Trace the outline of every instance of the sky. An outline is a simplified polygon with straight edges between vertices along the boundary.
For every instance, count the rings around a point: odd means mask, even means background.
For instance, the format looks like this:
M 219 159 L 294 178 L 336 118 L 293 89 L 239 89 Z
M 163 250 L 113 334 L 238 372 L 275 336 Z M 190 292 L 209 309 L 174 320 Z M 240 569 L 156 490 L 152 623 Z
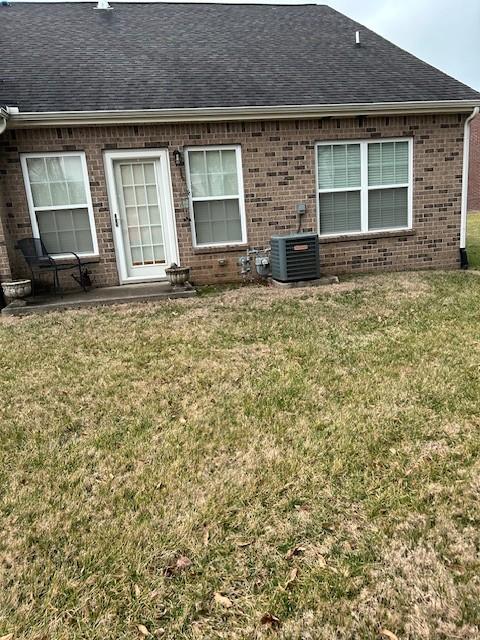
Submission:
M 352 18 L 420 58 L 470 86 L 480 91 L 480 0 L 326 0 L 322 2 L 314 0 L 242 0 L 242 3 L 295 4 L 327 4 Z M 200 2 L 206 0 L 187 0 L 193 2 Z

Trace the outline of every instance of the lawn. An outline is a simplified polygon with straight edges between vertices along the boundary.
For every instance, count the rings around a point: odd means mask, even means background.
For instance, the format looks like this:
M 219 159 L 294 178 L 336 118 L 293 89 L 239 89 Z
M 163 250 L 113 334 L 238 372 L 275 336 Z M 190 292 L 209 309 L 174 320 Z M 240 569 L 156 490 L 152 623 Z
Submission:
M 0 635 L 16 640 L 223 639 L 476 639 L 480 638 L 480 411 L 480 277 L 462 272 L 361 276 L 336 286 L 288 292 L 256 287 L 168 303 L 73 312 L 0 321 L 1 430 L 0 435 Z
M 468 214 L 467 223 L 467 249 L 469 264 L 471 268 L 480 269 L 480 212 L 472 212 Z

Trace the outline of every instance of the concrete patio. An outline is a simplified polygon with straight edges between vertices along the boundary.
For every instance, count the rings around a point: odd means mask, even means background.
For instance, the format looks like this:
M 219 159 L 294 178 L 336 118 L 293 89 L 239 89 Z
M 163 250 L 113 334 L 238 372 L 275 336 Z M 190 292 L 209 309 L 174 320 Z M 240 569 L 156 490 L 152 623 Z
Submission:
M 191 297 L 197 294 L 195 290 L 191 285 L 179 287 L 173 287 L 167 282 L 156 282 L 99 288 L 94 288 L 85 293 L 82 289 L 66 292 L 62 295 L 44 294 L 24 299 L 26 303 L 23 307 L 13 303 L 2 308 L 2 314 L 17 316 L 76 308 L 157 301 L 163 299 L 170 299 Z

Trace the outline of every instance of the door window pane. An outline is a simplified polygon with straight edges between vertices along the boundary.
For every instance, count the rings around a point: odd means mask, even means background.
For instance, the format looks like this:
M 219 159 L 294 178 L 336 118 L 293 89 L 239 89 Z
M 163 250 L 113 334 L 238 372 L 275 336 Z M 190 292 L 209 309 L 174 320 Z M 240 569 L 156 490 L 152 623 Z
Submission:
M 163 232 L 162 227 L 158 225 L 159 226 L 152 226 L 151 228 L 152 240 L 153 244 L 163 244 Z
M 131 164 L 121 164 L 120 167 L 122 185 L 125 187 L 133 184 L 133 174 Z
M 134 164 L 132 165 L 133 173 L 133 178 L 134 182 L 136 185 L 140 185 L 144 184 L 145 180 L 144 182 L 143 165 L 141 164 Z
M 153 248 L 154 259 L 156 263 L 160 263 L 165 262 L 165 253 L 164 246 L 162 245 L 154 245 Z
M 145 176 L 145 180 L 147 184 L 151 184 L 155 185 L 156 183 L 154 164 L 155 163 L 145 163 L 144 166 Z

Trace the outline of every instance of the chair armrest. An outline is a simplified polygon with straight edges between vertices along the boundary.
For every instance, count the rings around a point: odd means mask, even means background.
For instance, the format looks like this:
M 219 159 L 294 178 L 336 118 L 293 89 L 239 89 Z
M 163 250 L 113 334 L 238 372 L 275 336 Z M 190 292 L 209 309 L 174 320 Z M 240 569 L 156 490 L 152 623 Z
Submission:
M 76 260 L 78 264 L 78 266 L 81 266 L 81 261 L 79 256 L 74 252 L 62 252 L 60 253 L 49 253 L 48 256 L 50 259 L 54 260 L 54 256 L 60 256 L 64 257 L 67 255 L 73 255 Z

